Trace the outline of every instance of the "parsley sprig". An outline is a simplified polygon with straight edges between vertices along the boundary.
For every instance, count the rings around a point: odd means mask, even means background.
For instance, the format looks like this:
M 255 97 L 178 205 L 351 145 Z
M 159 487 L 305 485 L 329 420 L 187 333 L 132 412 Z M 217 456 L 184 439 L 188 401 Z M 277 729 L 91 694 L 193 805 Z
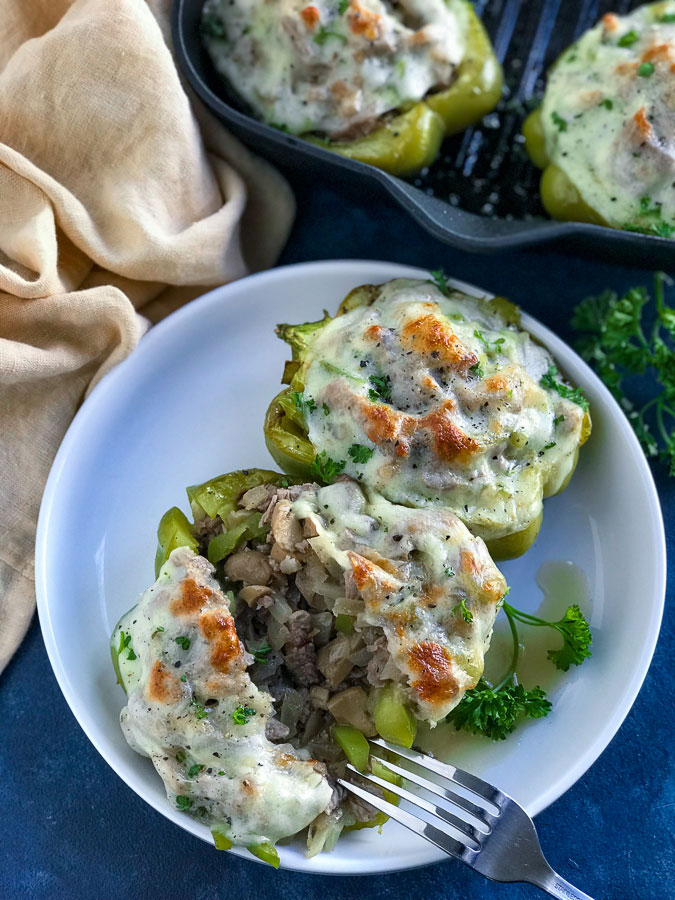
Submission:
M 368 391 L 369 399 L 373 402 L 380 400 L 387 402 L 391 400 L 392 392 L 390 375 L 371 375 L 369 379 L 371 386 Z
M 660 456 L 669 466 L 669 474 L 675 478 L 675 307 L 667 306 L 664 286 L 668 280 L 664 273 L 656 272 L 654 278 L 654 304 L 646 287 L 631 288 L 621 297 L 609 290 L 581 302 L 574 311 L 572 324 L 581 334 L 576 346 L 583 358 L 592 364 L 598 374 L 625 411 L 647 455 L 653 457 Z M 657 392 L 642 406 L 636 406 L 627 394 L 624 385 L 626 378 L 644 376 L 648 384 L 657 386 Z M 648 309 L 648 319 L 653 319 L 651 326 L 647 324 L 645 313 Z
M 325 450 L 323 450 L 316 455 L 314 461 L 310 464 L 309 469 L 312 476 L 318 481 L 327 484 L 331 484 L 343 470 L 346 464 L 344 460 L 337 461 L 328 456 Z
M 539 382 L 542 386 L 556 391 L 561 397 L 571 400 L 578 405 L 585 411 L 589 408 L 589 403 L 583 392 L 580 388 L 574 388 L 560 380 L 560 374 L 555 366 L 551 365 Z
M 450 296 L 451 289 L 447 282 L 447 277 L 442 269 L 430 271 L 431 280 L 445 296 Z
M 249 718 L 256 715 L 256 710 L 247 706 L 239 705 L 232 714 L 232 717 L 235 724 L 242 725 L 246 724 Z
M 348 449 L 348 453 L 353 462 L 357 464 L 365 464 L 373 457 L 374 449 L 358 443 L 353 443 Z
M 520 645 L 517 622 L 530 625 L 551 627 L 563 636 L 563 648 L 548 651 L 548 657 L 558 669 L 566 671 L 571 664 L 580 665 L 590 654 L 591 635 L 587 623 L 577 605 L 568 608 L 560 621 L 550 622 L 523 612 L 510 605 L 502 598 L 501 602 L 507 617 L 513 642 L 512 655 L 508 673 L 494 686 L 481 678 L 476 687 L 466 693 L 461 702 L 447 715 L 447 721 L 453 723 L 456 729 L 486 736 L 495 741 L 505 739 L 523 718 L 539 718 L 547 716 L 553 706 L 540 686 L 529 689 L 518 683 L 516 674 L 520 652 Z

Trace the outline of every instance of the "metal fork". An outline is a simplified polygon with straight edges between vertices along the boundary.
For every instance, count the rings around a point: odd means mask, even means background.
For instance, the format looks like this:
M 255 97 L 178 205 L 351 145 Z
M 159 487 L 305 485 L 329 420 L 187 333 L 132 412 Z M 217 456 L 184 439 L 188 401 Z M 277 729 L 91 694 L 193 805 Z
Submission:
M 396 746 L 378 738 L 370 740 L 371 745 L 377 746 L 441 777 L 440 784 L 373 753 L 374 757 L 393 772 L 445 802 L 441 806 L 370 773 L 362 773 L 349 763 L 347 768 L 360 777 L 396 795 L 440 820 L 439 828 L 355 784 L 339 778 L 339 784 L 450 855 L 460 860 L 489 879 L 502 882 L 528 882 L 560 900 L 593 900 L 555 872 L 544 858 L 532 819 L 518 803 L 505 793 L 474 775 L 421 753 Z

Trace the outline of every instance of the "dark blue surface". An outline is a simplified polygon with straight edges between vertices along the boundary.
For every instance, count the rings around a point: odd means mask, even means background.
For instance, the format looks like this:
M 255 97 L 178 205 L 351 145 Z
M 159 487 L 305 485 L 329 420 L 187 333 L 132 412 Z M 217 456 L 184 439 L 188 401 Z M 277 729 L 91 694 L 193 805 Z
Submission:
M 276 898 L 295 900 L 323 897 L 431 900 L 499 898 L 514 900 L 541 895 L 529 886 L 492 884 L 454 862 L 389 876 L 331 879 L 273 871 L 216 851 L 174 826 L 140 800 L 103 761 L 78 726 L 55 684 L 36 621 L 0 684 L 0 804 L 3 826 L 0 841 L 0 900 L 35 898 L 42 900 L 193 900 Z M 673 827 L 675 788 L 673 775 L 675 615 L 667 603 L 661 635 L 652 666 L 632 712 L 604 754 L 574 787 L 536 820 L 547 858 L 560 872 L 598 900 L 666 900 L 675 897 Z M 470 257 L 442 246 L 389 206 L 365 209 L 327 189 L 297 184 L 300 214 L 282 263 L 337 257 L 378 258 L 435 268 L 507 295 L 567 339 L 570 306 L 581 298 L 609 286 L 619 289 L 646 282 L 647 273 L 550 254 L 524 253 L 500 257 Z M 669 535 L 669 560 L 675 560 L 675 483 L 658 464 L 654 468 Z

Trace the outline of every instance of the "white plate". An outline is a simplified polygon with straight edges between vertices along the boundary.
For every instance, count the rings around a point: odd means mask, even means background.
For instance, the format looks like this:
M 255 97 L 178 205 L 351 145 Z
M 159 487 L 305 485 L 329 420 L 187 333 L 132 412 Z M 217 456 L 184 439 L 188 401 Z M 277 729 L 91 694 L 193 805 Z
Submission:
M 161 780 L 149 762 L 128 748 L 117 722 L 125 698 L 115 681 L 107 649 L 111 628 L 152 580 L 156 526 L 163 511 L 175 504 L 187 509 L 184 487 L 239 467 L 273 466 L 264 446 L 262 426 L 266 405 L 277 391 L 287 347 L 273 335 L 276 322 L 315 320 L 356 285 L 403 276 L 428 277 L 427 272 L 382 262 L 330 261 L 276 269 L 215 290 L 177 312 L 150 331 L 133 354 L 102 381 L 79 411 L 57 454 L 44 495 L 37 536 L 37 592 L 41 626 L 53 669 L 72 711 L 96 748 L 126 783 L 156 809 L 191 833 L 210 841 L 209 830 L 168 806 Z M 592 404 L 594 430 L 568 490 L 547 502 L 543 530 L 533 549 L 523 558 L 504 565 L 516 605 L 534 611 L 542 600 L 534 576 L 544 560 L 572 560 L 586 572 L 591 590 L 590 619 L 594 637 L 592 658 L 557 682 L 551 694 L 555 706 L 550 717 L 522 727 L 504 743 L 450 736 L 450 755 L 517 798 L 534 815 L 569 788 L 602 752 L 629 711 L 646 673 L 658 634 L 665 593 L 665 542 L 657 494 L 641 449 L 620 409 L 590 369 L 557 337 L 526 315 L 523 324 L 548 346 L 566 372 L 585 390 Z M 306 860 L 299 844 L 280 848 L 282 866 L 306 871 L 343 874 L 388 871 L 422 865 L 442 858 L 438 850 L 391 821 L 380 837 L 372 830 L 353 833 L 340 840 L 334 852 Z

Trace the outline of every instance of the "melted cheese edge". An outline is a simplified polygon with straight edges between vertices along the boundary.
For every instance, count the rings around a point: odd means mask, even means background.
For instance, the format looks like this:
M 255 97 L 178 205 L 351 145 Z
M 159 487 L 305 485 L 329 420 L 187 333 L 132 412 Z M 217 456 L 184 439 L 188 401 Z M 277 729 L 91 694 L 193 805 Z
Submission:
M 446 507 L 477 534 L 489 541 L 524 529 L 541 514 L 543 497 L 559 490 L 575 465 L 583 418 L 582 408 L 539 383 L 553 362 L 550 354 L 524 331 L 506 323 L 493 307 L 481 300 L 453 291 L 447 297 L 432 283 L 399 278 L 382 286 L 373 305 L 359 307 L 328 322 L 311 337 L 301 372 L 305 396 L 317 405 L 306 413 L 309 437 L 316 450 L 345 463 L 344 472 L 396 503 L 419 506 L 431 504 Z M 365 463 L 355 462 L 349 452 L 356 443 L 373 453 Z M 374 378 L 388 378 L 391 395 L 386 402 L 379 398 Z
M 549 75 L 542 111 L 548 158 L 566 173 L 586 202 L 614 227 L 654 227 L 675 224 L 675 1 L 643 5 L 624 17 L 608 13 L 558 60 Z
M 125 649 L 118 660 L 129 698 L 119 717 L 127 741 L 135 751 L 150 758 L 165 785 L 170 803 L 181 810 L 177 796 L 188 798 L 189 810 L 208 826 L 217 826 L 233 843 L 247 846 L 296 834 L 308 825 L 327 805 L 333 792 L 325 777 L 316 770 L 314 761 L 288 744 L 272 744 L 265 736 L 265 725 L 272 709 L 269 695 L 258 690 L 245 671 L 251 660 L 238 640 L 227 598 L 213 578 L 213 566 L 184 546 L 173 551 L 156 581 L 118 624 L 113 639 L 117 645 L 122 631 L 131 636 L 131 654 Z M 255 711 L 244 725 L 235 723 L 232 714 L 241 705 Z M 203 767 L 195 774 L 188 774 L 191 766 Z
M 431 88 L 449 85 L 466 49 L 467 10 L 463 0 L 401 0 L 395 5 L 387 0 L 350 0 L 343 13 L 337 0 L 316 0 L 311 4 L 298 0 L 208 0 L 204 9 L 205 19 L 222 23 L 223 37 L 204 34 L 204 41 L 216 69 L 222 74 L 262 119 L 297 134 L 316 131 L 333 137 L 424 97 Z

